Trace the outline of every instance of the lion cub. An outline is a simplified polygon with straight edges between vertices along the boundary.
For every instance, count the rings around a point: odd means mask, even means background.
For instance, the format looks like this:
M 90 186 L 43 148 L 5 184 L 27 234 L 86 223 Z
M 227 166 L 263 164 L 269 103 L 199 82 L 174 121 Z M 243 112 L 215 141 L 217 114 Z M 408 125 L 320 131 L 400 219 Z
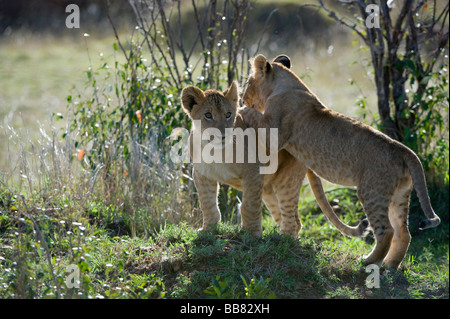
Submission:
M 278 56 L 273 62 L 269 62 L 262 54 L 253 59 L 253 74 L 249 77 L 247 89 L 243 96 L 244 104 L 250 107 L 256 107 L 266 113 L 260 118 L 256 109 L 246 109 L 242 115 L 247 118 L 247 122 L 253 127 L 278 128 L 279 149 L 285 149 L 317 174 L 333 183 L 349 186 L 357 186 L 358 196 L 362 204 L 376 239 L 376 244 L 373 250 L 365 259 L 367 263 L 381 265 L 384 261 L 387 268 L 397 268 L 406 254 L 411 238 L 408 227 L 409 198 L 414 184 L 422 208 L 427 218 L 418 225 L 422 229 L 439 226 L 440 220 L 431 207 L 422 166 L 417 156 L 409 148 L 367 125 L 345 116 L 325 107 L 321 102 L 289 68 L 291 63 L 287 56 Z
M 355 227 L 350 227 L 342 223 L 336 215 L 325 197 L 320 179 L 311 171 L 307 171 L 306 166 L 284 150 L 278 152 L 278 170 L 272 174 L 260 174 L 260 163 L 257 158 L 255 164 L 248 160 L 242 163 L 236 162 L 236 141 L 232 137 L 234 160 L 228 163 L 224 161 L 218 162 L 201 161 L 193 164 L 193 178 L 198 192 L 201 209 L 203 213 L 203 229 L 208 229 L 212 225 L 219 223 L 221 218 L 217 203 L 218 183 L 227 184 L 243 192 L 241 211 L 241 226 L 257 236 L 262 236 L 261 217 L 261 199 L 266 204 L 280 228 L 280 233 L 296 237 L 300 231 L 301 225 L 298 215 L 298 203 L 300 189 L 306 172 L 317 200 L 322 210 L 329 220 L 342 232 L 349 236 L 362 236 L 368 224 L 362 223 Z M 213 139 L 218 144 L 215 151 L 223 152 L 228 139 L 225 135 L 228 129 L 233 128 L 247 129 L 246 119 L 238 108 L 238 88 L 236 82 L 223 92 L 212 90 L 203 91 L 197 87 L 191 86 L 184 88 L 181 95 L 183 109 L 193 121 L 191 133 L 189 140 L 191 153 L 191 158 L 194 153 L 194 147 L 200 147 L 201 152 L 213 141 L 201 140 L 201 145 L 194 145 L 194 134 L 202 133 L 209 128 L 215 128 L 220 130 L 221 136 Z M 244 152 L 248 157 L 249 143 L 245 138 Z

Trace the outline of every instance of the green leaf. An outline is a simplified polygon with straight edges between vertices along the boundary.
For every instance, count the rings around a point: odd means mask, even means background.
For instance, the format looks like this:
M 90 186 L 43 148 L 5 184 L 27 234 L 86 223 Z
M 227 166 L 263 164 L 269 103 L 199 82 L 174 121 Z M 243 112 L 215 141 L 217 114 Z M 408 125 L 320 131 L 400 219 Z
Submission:
M 426 84 L 427 84 L 432 77 L 433 76 L 425 76 L 420 82 L 420 83 L 425 85 Z

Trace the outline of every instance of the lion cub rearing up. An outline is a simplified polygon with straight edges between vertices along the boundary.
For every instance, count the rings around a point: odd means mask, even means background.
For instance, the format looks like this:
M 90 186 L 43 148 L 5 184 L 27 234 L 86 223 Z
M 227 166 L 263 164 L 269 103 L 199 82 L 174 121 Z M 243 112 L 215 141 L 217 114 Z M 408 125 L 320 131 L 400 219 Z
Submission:
M 321 102 L 289 68 L 291 63 L 287 56 L 278 56 L 273 62 L 269 62 L 263 55 L 257 55 L 253 62 L 253 74 L 249 77 L 248 86 L 243 97 L 244 105 L 257 108 L 266 113 L 261 117 L 257 117 L 258 110 L 247 108 L 242 115 L 247 118 L 250 126 L 264 128 L 278 128 L 279 149 L 285 149 L 320 176 L 334 183 L 349 186 L 357 186 L 357 192 L 375 236 L 376 244 L 373 250 L 366 258 L 366 262 L 370 264 L 375 263 L 380 265 L 384 261 L 388 268 L 397 268 L 403 259 L 408 249 L 411 237 L 408 228 L 409 197 L 414 184 L 422 208 L 427 218 L 418 225 L 422 229 L 439 226 L 440 220 L 431 207 L 422 166 L 417 156 L 410 149 L 369 126 L 327 108 Z
M 203 213 L 203 229 L 207 229 L 221 221 L 221 217 L 217 204 L 218 183 L 223 183 L 243 191 L 241 210 L 241 226 L 255 235 L 262 236 L 261 215 L 261 199 L 265 202 L 280 228 L 280 233 L 289 234 L 296 237 L 301 227 L 298 215 L 298 202 L 301 185 L 307 170 L 306 166 L 297 160 L 286 151 L 278 151 L 278 168 L 274 174 L 260 174 L 260 163 L 257 158 L 255 164 L 248 160 L 241 163 L 234 161 L 228 163 L 223 160 L 219 162 L 199 161 L 194 163 L 193 179 L 198 191 L 201 209 Z M 190 118 L 194 120 L 189 140 L 192 157 L 194 147 L 201 147 L 201 151 L 211 141 L 202 140 L 200 145 L 193 145 L 193 136 L 197 129 L 202 133 L 209 128 L 215 128 L 220 130 L 221 136 L 213 139 L 219 141 L 219 151 L 224 153 L 226 142 L 230 138 L 225 136 L 226 129 L 235 128 L 247 129 L 246 120 L 238 109 L 238 87 L 234 81 L 231 86 L 223 92 L 212 90 L 203 91 L 198 88 L 191 86 L 184 88 L 181 96 L 182 106 Z M 340 222 L 326 199 L 320 180 L 313 172 L 308 171 L 308 176 L 310 183 L 321 209 L 328 218 L 340 231 L 349 236 L 363 236 L 367 224 L 363 222 L 359 226 L 350 227 Z M 238 148 L 232 135 L 231 140 L 235 158 Z M 245 139 L 244 152 L 248 157 L 249 141 Z

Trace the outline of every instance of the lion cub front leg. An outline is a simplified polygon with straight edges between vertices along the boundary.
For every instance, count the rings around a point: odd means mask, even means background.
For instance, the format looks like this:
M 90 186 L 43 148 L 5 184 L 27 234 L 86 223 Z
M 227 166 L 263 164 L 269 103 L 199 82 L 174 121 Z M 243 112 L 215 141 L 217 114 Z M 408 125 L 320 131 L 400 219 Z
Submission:
M 262 126 L 260 122 L 263 121 L 263 114 L 255 109 L 250 107 L 244 107 L 239 109 L 240 114 L 241 114 L 244 119 L 246 125 L 255 129 L 257 129 Z
M 208 230 L 221 221 L 221 215 L 217 203 L 218 185 L 217 181 L 209 179 L 194 170 L 193 176 L 195 185 L 197 189 L 200 202 L 200 207 L 202 211 L 203 215 L 203 223 L 202 230 Z
M 242 228 L 246 229 L 252 234 L 261 238 L 262 234 L 262 195 L 264 183 L 263 176 L 255 173 L 254 177 L 243 181 L 243 185 L 241 211 L 241 224 Z

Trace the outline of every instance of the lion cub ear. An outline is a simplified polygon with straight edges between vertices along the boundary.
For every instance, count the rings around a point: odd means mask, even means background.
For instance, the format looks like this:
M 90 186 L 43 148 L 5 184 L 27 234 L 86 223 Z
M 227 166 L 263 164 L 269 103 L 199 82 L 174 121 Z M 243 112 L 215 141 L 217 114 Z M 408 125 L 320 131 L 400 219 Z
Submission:
M 290 58 L 286 55 L 279 55 L 275 58 L 274 58 L 273 62 L 275 62 L 279 63 L 283 65 L 287 68 L 290 69 L 291 67 L 291 62 Z
M 223 92 L 224 97 L 226 98 L 231 105 L 233 107 L 237 108 L 237 104 L 239 97 L 239 92 L 238 85 L 236 81 L 233 81 L 230 87 Z
M 203 91 L 200 89 L 196 87 L 192 86 L 188 86 L 183 89 L 181 94 L 181 98 L 182 106 L 185 111 L 188 115 L 190 115 L 195 105 L 201 105 L 203 104 L 205 99 L 205 95 Z
M 256 73 L 260 73 L 263 75 L 265 75 L 271 71 L 272 67 L 270 63 L 266 58 L 264 55 L 260 54 L 254 58 L 253 65 L 253 70 L 256 75 Z

